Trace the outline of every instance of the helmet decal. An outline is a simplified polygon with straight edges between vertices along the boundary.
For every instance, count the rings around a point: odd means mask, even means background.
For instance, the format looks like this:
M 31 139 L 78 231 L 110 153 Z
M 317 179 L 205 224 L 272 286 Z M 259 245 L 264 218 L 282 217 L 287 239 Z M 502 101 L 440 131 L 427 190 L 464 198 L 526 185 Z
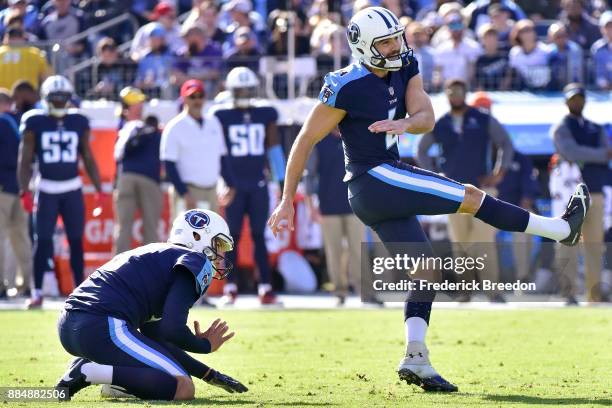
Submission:
M 347 32 L 347 36 L 350 42 L 354 44 L 358 43 L 360 38 L 360 30 L 358 25 L 354 23 L 352 23 L 348 28 Z
M 195 229 L 202 229 L 210 224 L 210 217 L 205 213 L 197 210 L 188 211 L 185 215 L 185 219 L 189 225 Z

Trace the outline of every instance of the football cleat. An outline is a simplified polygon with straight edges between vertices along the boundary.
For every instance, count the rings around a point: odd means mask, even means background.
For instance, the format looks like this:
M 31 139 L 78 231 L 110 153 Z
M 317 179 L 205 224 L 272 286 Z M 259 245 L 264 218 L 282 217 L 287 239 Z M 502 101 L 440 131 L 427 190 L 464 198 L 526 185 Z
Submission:
M 207 380 L 205 380 L 208 384 L 219 387 L 230 393 L 242 393 L 248 391 L 248 388 L 237 380 L 227 375 L 221 373 L 215 370 L 211 378 Z
M 100 396 L 103 398 L 136 398 L 136 397 L 126 392 L 128 391 L 122 387 L 115 385 L 107 384 L 103 384 L 100 391 Z
M 59 381 L 55 387 L 58 391 L 63 388 L 68 390 L 68 394 L 63 400 L 70 400 L 77 392 L 92 384 L 86 381 L 85 375 L 81 372 L 81 368 L 85 363 L 89 363 L 89 360 L 80 357 L 73 360 L 65 374 Z
M 261 306 L 262 305 L 275 305 L 279 306 L 282 305 L 282 302 L 279 302 L 276 296 L 273 291 L 268 291 L 258 296 L 260 297 L 259 298 Z
M 432 366 L 429 360 L 427 347 L 423 343 L 411 342 L 408 346 L 405 358 L 402 359 L 398 368 L 399 379 L 405 381 L 409 384 L 417 385 L 427 392 L 454 392 L 458 391 L 458 387 L 441 377 Z
M 42 296 L 31 296 L 26 303 L 26 308 L 29 310 L 35 310 L 40 309 L 42 308 L 43 300 Z
M 561 218 L 568 222 L 570 228 L 570 232 L 569 236 L 560 242 L 568 246 L 574 246 L 580 241 L 581 229 L 590 206 L 590 194 L 586 184 L 580 183 L 576 188 L 575 192 L 570 198 L 565 211 Z

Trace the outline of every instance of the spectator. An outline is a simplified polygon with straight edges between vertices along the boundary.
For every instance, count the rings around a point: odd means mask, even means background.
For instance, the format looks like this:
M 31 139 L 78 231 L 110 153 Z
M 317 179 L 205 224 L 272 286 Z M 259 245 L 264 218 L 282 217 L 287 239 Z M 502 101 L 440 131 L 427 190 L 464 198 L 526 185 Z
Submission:
M 609 146 L 607 134 L 603 128 L 587 119 L 582 115 L 586 100 L 586 94 L 584 88 L 579 84 L 573 83 L 567 85 L 563 90 L 569 113 L 556 125 L 551 128 L 551 134 L 557 152 L 562 160 L 572 163 L 580 163 L 582 179 L 587 185 L 591 194 L 591 204 L 582 228 L 582 234 L 585 244 L 585 286 L 588 302 L 601 302 L 600 284 L 601 280 L 604 228 L 603 230 L 604 208 L 603 184 L 609 179 L 610 171 L 608 164 L 612 156 L 612 150 Z M 560 246 L 556 252 L 560 258 L 566 261 L 571 258 L 571 263 L 562 267 L 560 271 L 565 279 L 562 289 L 570 304 L 575 304 L 577 265 L 577 256 L 575 248 Z
M 473 32 L 478 32 L 481 25 L 487 23 L 491 22 L 489 11 L 489 9 L 493 4 L 498 5 L 505 11 L 508 13 L 510 18 L 515 21 L 521 20 L 527 18 L 521 7 L 511 0 L 476 0 L 465 7 L 463 14 L 468 16 L 469 21 L 468 26 Z
M 561 21 L 565 26 L 571 40 L 579 44 L 583 49 L 588 51 L 595 41 L 600 38 L 600 32 L 596 20 L 590 16 L 584 9 L 584 0 L 562 0 L 563 11 L 561 17 Z
M 0 66 L 0 87 L 11 89 L 19 80 L 25 80 L 30 83 L 37 89 L 42 81 L 52 72 L 47 62 L 45 53 L 41 50 L 35 47 L 27 46 L 24 30 L 18 27 L 9 27 L 4 35 L 3 44 L 0 48 L 0 61 L 4 61 Z
M 346 29 L 339 24 L 341 18 L 339 13 L 327 13 L 326 17 L 320 19 L 314 28 L 310 40 L 311 54 L 317 58 L 317 65 L 320 71 L 331 71 L 335 70 L 333 65 L 334 57 L 337 52 L 341 58 L 345 58 L 347 63 L 350 54 L 345 37 Z M 340 61 L 342 66 L 346 65 L 344 61 Z
M 479 35 L 480 42 L 484 47 L 484 54 L 478 57 L 476 61 L 475 78 L 476 88 L 482 90 L 506 90 L 510 89 L 511 79 L 511 71 L 507 55 L 499 51 L 498 41 L 499 35 L 491 23 L 486 23 L 480 26 Z
M 252 3 L 248 0 L 229 0 L 222 9 L 230 15 L 230 21 L 225 29 L 226 35 L 225 43 L 223 43 L 223 47 L 224 51 L 229 52 L 234 44 L 233 38 L 234 34 L 239 27 L 247 26 L 251 28 L 257 39 L 257 47 L 264 49 L 267 45 L 267 36 L 265 22 L 259 14 L 252 10 Z
M 162 210 L 163 196 L 160 186 L 160 174 L 161 166 L 159 156 L 161 135 L 156 120 L 152 123 L 143 120 L 143 108 L 146 97 L 138 88 L 128 87 L 120 91 L 122 110 L 121 119 L 125 122 L 119 131 L 119 136 L 115 146 L 114 157 L 118 166 L 117 186 L 114 195 L 117 224 L 115 231 L 114 252 L 116 254 L 129 250 L 132 242 L 132 230 L 136 209 L 140 212 L 142 220 L 142 230 L 143 244 L 158 242 L 157 229 Z
M 250 28 L 248 27 L 239 27 L 234 36 L 235 45 L 234 47 L 234 51 L 226 57 L 226 68 L 228 71 L 235 67 L 242 66 L 247 67 L 257 73 L 259 69 L 259 61 L 261 54 L 256 45 L 256 40 Z
M 173 80 L 175 84 L 180 85 L 184 83 L 187 79 L 196 79 L 204 82 L 206 90 L 208 94 L 215 95 L 223 64 L 222 52 L 220 44 L 212 41 L 206 36 L 206 31 L 201 24 L 197 24 L 186 29 L 183 34 L 186 44 L 178 53 L 177 58 L 173 67 Z
M 428 154 L 430 147 L 435 143 L 439 144 L 442 158 L 439 168 L 445 175 L 460 182 L 474 185 L 491 195 L 497 196 L 496 186 L 503 178 L 512 161 L 513 149 L 509 135 L 496 119 L 484 111 L 468 106 L 465 101 L 467 90 L 467 84 L 460 80 L 447 81 L 445 88 L 451 110 L 437 121 L 432 132 L 423 136 L 419 142 L 417 159 L 420 166 L 429 170 L 436 170 L 433 160 Z M 456 248 L 460 252 L 475 251 L 474 247 L 467 249 L 462 246 L 468 243 L 494 243 L 496 230 L 478 219 L 457 213 L 449 215 L 449 232 L 452 241 L 457 244 Z M 499 280 L 498 261 L 490 258 L 498 256 L 496 251 L 490 251 L 488 267 L 483 270 L 480 279 L 489 279 L 494 282 Z M 492 144 L 499 149 L 496 163 L 490 163 L 490 151 Z M 503 301 L 500 293 L 489 293 L 490 301 Z M 462 300 L 470 300 L 467 293 Z
M 447 18 L 446 24 L 451 34 L 451 38 L 441 44 L 435 49 L 434 58 L 435 64 L 434 85 L 437 89 L 444 81 L 451 79 L 459 79 L 466 83 L 471 83 L 474 73 L 474 65 L 476 60 L 482 53 L 482 48 L 477 42 L 464 36 L 465 27 L 459 15 L 452 12 Z
M 155 5 L 151 18 L 154 21 L 139 28 L 135 35 L 130 47 L 130 57 L 135 61 L 139 61 L 143 56 L 149 52 L 148 43 L 148 38 L 155 29 L 161 25 L 165 32 L 165 42 L 171 52 L 175 53 L 184 46 L 184 42 L 181 36 L 181 28 L 177 21 L 176 12 L 174 6 L 170 3 L 163 1 Z
M 38 9 L 33 4 L 29 4 L 29 0 L 8 0 L 8 7 L 1 11 L 0 12 L 0 36 L 4 36 L 5 29 L 10 25 L 9 17 L 16 14 L 22 16 L 23 20 L 23 28 L 28 33 L 34 34 L 38 32 L 40 21 L 38 17 Z
M 457 18 L 461 19 L 463 22 L 462 10 L 462 6 L 459 2 L 453 1 L 441 5 L 435 17 L 435 21 L 428 23 L 424 21 L 424 25 L 428 26 L 432 33 L 433 33 L 430 40 L 430 46 L 437 49 L 441 44 L 446 42 L 452 38 L 451 31 L 447 25 L 448 21 Z M 463 30 L 463 35 L 471 39 L 474 39 L 472 31 L 468 30 Z M 434 23 L 432 27 L 430 23 Z
M 78 7 L 83 13 L 88 26 L 93 27 L 108 21 L 123 14 L 129 12 L 129 2 L 110 0 L 79 0 Z M 134 38 L 134 34 L 135 26 L 134 21 L 130 20 L 115 25 L 105 30 L 101 31 L 98 35 L 112 37 L 118 43 L 122 43 L 130 41 Z
M 84 31 L 87 27 L 84 18 L 83 12 L 71 6 L 71 0 L 51 0 L 54 8 L 42 21 L 39 36 L 40 40 L 49 40 L 60 41 L 63 47 L 58 59 L 58 71 L 61 71 L 82 58 L 86 56 L 89 51 L 86 39 L 81 40 L 73 43 L 65 43 L 66 40 Z
M 602 90 L 612 90 L 612 11 L 608 10 L 601 15 L 599 23 L 602 35 L 602 38 L 595 43 L 591 49 L 592 62 L 594 66 L 595 83 L 597 87 Z
M 135 68 L 133 62 L 121 60 L 114 40 L 109 37 L 104 37 L 98 43 L 96 47 L 96 54 L 98 58 L 97 64 L 93 68 L 93 76 L 95 83 L 88 93 L 90 97 L 97 98 L 102 98 L 110 100 L 115 100 L 120 90 L 133 82 Z
M 6 27 L 16 27 L 21 28 L 25 33 L 25 37 L 28 43 L 39 41 L 38 37 L 34 34 L 26 30 L 24 24 L 24 16 L 21 12 L 17 10 L 13 10 L 11 13 L 7 14 L 5 19 Z
M 342 147 L 342 140 L 339 133 L 336 129 L 319 142 L 315 147 L 308 163 L 307 191 L 308 195 L 307 204 L 309 205 L 313 220 L 320 222 L 323 234 L 327 272 L 334 286 L 339 305 L 343 305 L 349 293 L 349 283 L 355 290 L 356 294 L 361 295 L 364 300 L 372 300 L 371 286 L 362 287 L 361 282 L 361 243 L 364 239 L 365 233 L 365 227 L 353 213 L 348 201 L 347 185 L 342 181 L 344 176 L 344 157 Z M 346 241 L 346 249 L 344 249 L 343 241 Z M 319 200 L 313 199 L 315 194 Z
M 165 29 L 159 23 L 149 34 L 149 51 L 138 63 L 136 78 L 135 82 L 136 86 L 142 89 L 150 95 L 158 97 L 163 93 L 167 97 L 171 97 L 168 94 L 168 87 L 170 84 L 170 78 L 175 58 L 171 53 L 165 41 L 166 36 Z
M 10 112 L 12 101 L 8 90 L 3 88 L 0 91 L 0 298 L 6 297 L 7 291 L 17 287 L 17 280 L 14 273 L 5 270 L 4 245 L 8 237 L 16 259 L 22 283 L 17 290 L 23 294 L 27 290 L 32 272 L 32 250 L 28 226 L 28 217 L 21 205 L 17 180 L 17 162 L 20 138 L 19 129 L 19 119 L 14 113 Z
M 207 37 L 216 42 L 222 45 L 225 41 L 226 33 L 218 26 L 218 9 L 215 3 L 211 0 L 205 0 L 200 2 L 197 12 L 194 9 L 182 24 L 182 30 L 185 30 L 195 24 L 200 24 L 205 29 Z M 195 0 L 194 4 L 198 2 L 199 0 Z
M 434 50 L 429 45 L 429 35 L 425 27 L 422 23 L 414 21 L 406 26 L 406 37 L 408 45 L 412 48 L 414 55 L 418 62 L 420 72 L 423 79 L 423 84 L 426 91 L 430 90 L 432 86 L 434 63 Z
M 511 47 L 510 40 L 510 34 L 515 20 L 510 20 L 509 16 L 510 16 L 509 12 L 498 3 L 494 3 L 489 6 L 488 12 L 492 26 L 498 33 L 498 50 L 506 54 L 508 53 Z
M 573 41 L 569 40 L 566 27 L 559 23 L 552 23 L 548 29 L 549 51 L 549 64 L 551 72 L 551 84 L 550 88 L 557 90 L 561 90 L 565 85 L 571 82 L 582 82 L 583 78 L 583 52 L 581 47 Z
M 31 83 L 26 80 L 20 80 L 15 83 L 11 90 L 11 96 L 14 103 L 14 113 L 19 123 L 24 113 L 32 109 L 40 107 L 39 97 L 38 93 Z
M 266 54 L 272 56 L 286 56 L 288 52 L 287 46 L 288 42 L 288 38 L 289 16 L 287 11 L 275 10 L 270 14 L 269 21 L 270 39 Z M 295 19 L 296 38 L 295 39 L 295 53 L 297 56 L 310 54 L 310 38 L 307 34 L 309 25 L 302 23 L 300 19 Z
M 196 80 L 189 80 L 182 85 L 180 94 L 184 104 L 182 112 L 168 123 L 163 130 L 160 151 L 160 158 L 164 164 L 167 176 L 174 186 L 172 193 L 174 214 L 189 208 L 200 208 L 218 211 L 218 203 L 216 188 L 221 172 L 221 157 L 227 154 L 227 149 L 224 138 L 222 126 L 214 114 L 202 115 L 205 95 L 203 82 Z
M 512 31 L 511 36 L 511 42 L 514 46 L 510 51 L 509 57 L 510 65 L 518 74 L 518 83 L 513 84 L 521 88 L 526 88 L 532 90 L 542 90 L 547 88 L 550 82 L 551 75 L 548 63 L 549 53 L 548 49 L 546 45 L 537 40 L 534 23 L 530 20 L 522 20 L 517 22 Z

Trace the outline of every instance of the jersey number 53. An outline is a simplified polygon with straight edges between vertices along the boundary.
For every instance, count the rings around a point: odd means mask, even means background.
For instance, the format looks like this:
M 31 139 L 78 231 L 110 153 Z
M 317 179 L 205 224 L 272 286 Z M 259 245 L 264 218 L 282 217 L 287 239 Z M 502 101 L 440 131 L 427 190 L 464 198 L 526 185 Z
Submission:
M 73 163 L 77 161 L 77 154 L 78 136 L 76 132 L 72 131 L 54 131 L 50 132 L 43 132 L 41 136 L 41 145 L 43 153 L 42 158 L 45 163 L 56 163 L 60 162 L 67 163 Z

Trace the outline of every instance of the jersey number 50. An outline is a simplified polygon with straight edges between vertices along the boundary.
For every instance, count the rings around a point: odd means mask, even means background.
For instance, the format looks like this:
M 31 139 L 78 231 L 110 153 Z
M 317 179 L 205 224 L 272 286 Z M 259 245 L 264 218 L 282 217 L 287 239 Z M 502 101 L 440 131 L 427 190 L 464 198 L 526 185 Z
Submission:
M 77 154 L 78 136 L 76 132 L 72 131 L 56 131 L 52 132 L 43 132 L 41 138 L 42 156 L 44 163 L 56 163 L 60 162 L 67 163 L 74 163 L 77 159 Z
M 228 130 L 230 143 L 231 143 L 231 156 L 238 157 L 250 155 L 254 156 L 263 155 L 264 153 L 265 128 L 263 124 L 243 124 L 241 125 L 231 125 Z

